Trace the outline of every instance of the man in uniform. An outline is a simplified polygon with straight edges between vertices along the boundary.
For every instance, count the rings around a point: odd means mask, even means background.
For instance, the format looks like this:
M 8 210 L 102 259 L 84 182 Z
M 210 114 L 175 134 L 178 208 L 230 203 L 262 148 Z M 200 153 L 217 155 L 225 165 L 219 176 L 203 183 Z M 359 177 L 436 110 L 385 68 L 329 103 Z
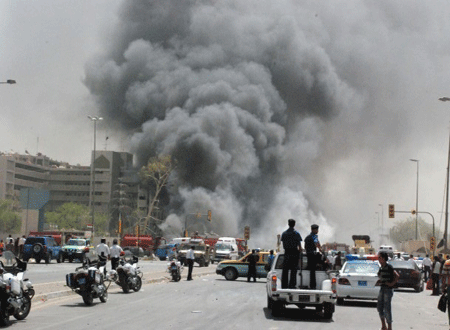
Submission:
M 321 252 L 322 252 L 320 243 L 318 239 L 319 226 L 314 223 L 311 227 L 311 232 L 305 239 L 305 248 L 307 256 L 308 269 L 310 270 L 310 289 L 316 289 L 316 274 L 315 274 L 319 256 L 316 253 L 317 248 Z
M 113 245 L 110 249 L 111 259 L 111 265 L 113 270 L 116 270 L 119 264 L 119 263 L 121 252 L 123 252 L 123 249 L 118 245 L 118 241 L 117 239 L 113 239 Z
M 106 245 L 106 240 L 107 239 L 103 238 L 101 239 L 101 243 L 97 245 L 96 250 L 99 260 L 105 263 L 104 273 L 106 276 L 106 263 L 108 259 L 110 256 L 110 250 L 107 244 Z
M 295 219 L 289 219 L 288 224 L 289 228 L 284 232 L 282 233 L 281 240 L 283 243 L 283 247 L 285 251 L 284 255 L 284 259 L 282 273 L 282 288 L 295 288 L 296 284 L 296 279 L 298 263 L 302 250 L 301 244 L 302 238 L 300 234 L 294 229 L 295 225 Z M 290 269 L 290 278 L 287 277 Z
M 194 250 L 195 247 L 194 246 L 190 246 L 192 247 L 187 251 L 186 255 L 186 259 L 188 266 L 188 274 L 187 279 L 188 281 L 192 280 L 192 274 L 195 257 Z

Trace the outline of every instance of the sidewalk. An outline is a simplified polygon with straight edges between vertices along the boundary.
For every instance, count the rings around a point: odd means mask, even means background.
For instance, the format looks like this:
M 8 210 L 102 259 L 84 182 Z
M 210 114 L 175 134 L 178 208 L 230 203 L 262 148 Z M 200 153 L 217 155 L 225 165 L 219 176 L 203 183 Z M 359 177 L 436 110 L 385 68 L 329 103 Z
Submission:
M 44 302 L 50 299 L 73 295 L 75 294 L 71 289 L 67 287 L 65 281 L 58 281 L 58 282 L 38 284 L 33 285 L 36 293 L 33 299 L 33 302 Z M 158 283 L 171 280 L 171 277 L 169 273 L 164 271 L 164 272 L 158 271 L 160 272 L 147 272 L 143 274 L 142 284 Z M 199 268 L 195 267 L 193 273 L 193 277 L 198 277 L 206 275 L 215 274 L 215 267 L 205 267 Z M 119 286 L 114 283 L 112 283 L 108 291 L 117 290 L 122 290 Z M 182 280 L 186 279 L 187 273 L 187 267 L 182 274 Z

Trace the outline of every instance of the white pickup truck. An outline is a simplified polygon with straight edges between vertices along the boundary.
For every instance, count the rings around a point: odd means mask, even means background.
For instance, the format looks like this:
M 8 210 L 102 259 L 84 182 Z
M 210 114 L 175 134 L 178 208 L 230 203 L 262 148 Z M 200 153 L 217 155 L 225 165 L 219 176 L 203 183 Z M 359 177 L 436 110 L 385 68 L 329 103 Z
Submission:
M 284 257 L 284 253 L 277 254 L 267 275 L 266 290 L 267 288 L 267 306 L 272 312 L 272 316 L 278 316 L 282 314 L 286 305 L 292 304 L 300 308 L 309 307 L 314 307 L 319 312 L 323 312 L 325 319 L 331 319 L 334 312 L 337 298 L 336 295 L 336 286 L 335 281 L 326 270 L 316 269 L 316 280 L 317 286 L 315 290 L 309 288 L 310 271 L 306 269 L 307 267 L 307 260 L 306 255 L 302 255 L 302 260 L 299 260 L 299 266 L 297 272 L 297 289 L 281 289 L 282 268 Z

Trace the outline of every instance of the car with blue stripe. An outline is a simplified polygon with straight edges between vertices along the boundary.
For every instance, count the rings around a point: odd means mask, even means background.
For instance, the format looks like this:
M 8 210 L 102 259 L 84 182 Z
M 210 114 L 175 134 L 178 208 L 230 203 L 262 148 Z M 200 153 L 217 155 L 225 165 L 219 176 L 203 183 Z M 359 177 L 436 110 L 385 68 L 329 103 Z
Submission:
M 222 275 L 228 280 L 235 280 L 239 277 L 248 277 L 248 265 L 249 267 L 248 257 L 252 254 L 249 253 L 237 260 L 226 260 L 221 262 L 217 265 L 216 272 L 217 274 Z M 269 252 L 258 252 L 259 260 L 256 266 L 256 278 L 266 278 L 268 272 L 265 268 L 265 266 L 268 262 Z

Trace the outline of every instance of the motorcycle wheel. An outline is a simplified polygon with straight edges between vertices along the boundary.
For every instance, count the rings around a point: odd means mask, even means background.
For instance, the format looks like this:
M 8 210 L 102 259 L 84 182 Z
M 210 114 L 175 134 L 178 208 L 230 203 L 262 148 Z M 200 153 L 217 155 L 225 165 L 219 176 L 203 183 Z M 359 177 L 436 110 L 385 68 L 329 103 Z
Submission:
M 136 280 L 136 284 L 133 288 L 134 291 L 137 292 L 141 289 L 142 283 L 142 281 L 140 277 L 137 277 Z
M 3 326 L 8 326 L 10 323 L 9 319 L 9 315 L 7 311 L 1 305 L 0 308 L 0 325 Z
M 101 302 L 106 303 L 108 299 L 108 293 L 106 289 L 103 294 L 103 296 L 102 294 L 99 298 Z
M 23 298 L 24 301 L 22 307 L 13 314 L 14 317 L 18 320 L 24 320 L 28 315 L 31 309 L 31 301 L 27 295 L 24 295 Z
M 177 282 L 181 280 L 181 274 L 179 274 L 178 273 Z
M 82 293 L 82 297 L 85 304 L 89 306 L 93 304 L 93 293 L 90 291 L 85 291 Z
M 125 276 L 121 278 L 120 283 L 121 286 L 124 293 L 129 293 L 129 289 L 130 290 L 127 282 L 127 278 Z

